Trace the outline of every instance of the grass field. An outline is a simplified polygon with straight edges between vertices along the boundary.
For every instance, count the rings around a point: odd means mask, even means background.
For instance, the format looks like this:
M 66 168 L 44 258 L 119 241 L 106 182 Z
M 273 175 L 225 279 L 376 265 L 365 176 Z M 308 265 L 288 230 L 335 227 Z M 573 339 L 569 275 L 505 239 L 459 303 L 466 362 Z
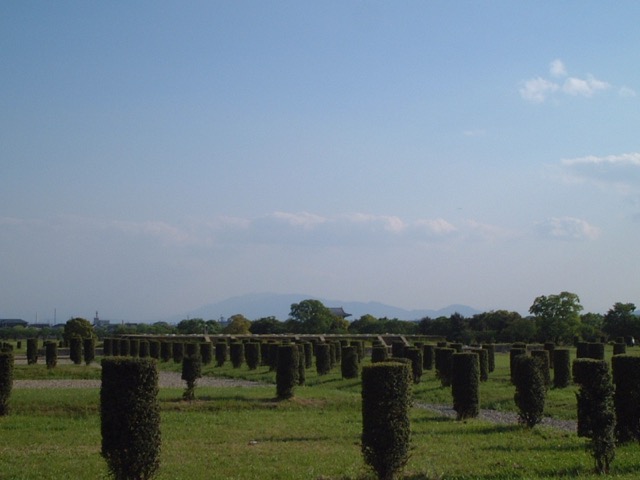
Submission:
M 374 478 L 363 463 L 359 443 L 361 424 L 359 380 L 341 380 L 338 368 L 330 375 L 318 377 L 313 369 L 307 370 L 307 386 L 297 388 L 294 400 L 275 402 L 274 374 L 263 367 L 255 371 L 225 367 L 205 366 L 204 373 L 265 382 L 265 386 L 253 388 L 232 387 L 228 388 L 197 387 L 195 403 L 182 402 L 182 389 L 160 389 L 163 438 L 159 479 L 288 479 L 361 480 Z M 531 431 L 517 425 L 497 425 L 475 420 L 460 422 L 415 407 L 412 412 L 412 455 L 402 478 L 406 480 L 441 479 L 474 479 L 595 478 L 592 459 L 585 450 L 586 440 L 575 435 L 548 427 L 536 427 Z M 107 479 L 106 465 L 100 455 L 99 389 L 14 389 L 11 400 L 11 415 L 0 419 L 0 479 Z M 514 411 L 513 388 L 508 381 L 508 355 L 497 353 L 497 369 L 481 387 L 481 407 Z M 15 378 L 99 378 L 99 370 L 94 367 L 66 365 L 49 372 L 41 364 L 34 366 L 16 366 Z M 635 480 L 640 474 L 640 445 L 619 446 L 610 477 Z M 433 371 L 427 371 L 413 392 L 417 402 L 451 404 L 450 390 L 440 387 Z M 575 387 L 548 391 L 547 414 L 566 419 L 575 418 Z M 162 369 L 179 370 L 179 365 L 160 363 Z

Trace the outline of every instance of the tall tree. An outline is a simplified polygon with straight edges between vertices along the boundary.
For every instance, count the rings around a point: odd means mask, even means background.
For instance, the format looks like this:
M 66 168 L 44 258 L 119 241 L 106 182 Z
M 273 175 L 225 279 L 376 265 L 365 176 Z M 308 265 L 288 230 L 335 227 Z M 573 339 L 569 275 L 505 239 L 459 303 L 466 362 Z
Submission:
M 229 318 L 229 322 L 227 326 L 223 329 L 222 333 L 227 334 L 249 334 L 250 330 L 251 322 L 242 315 L 240 314 L 235 314 Z
M 63 338 L 68 343 L 72 337 L 89 338 L 94 338 L 95 335 L 92 324 L 87 320 L 83 318 L 77 317 L 71 319 L 67 321 L 64 327 Z
M 329 332 L 335 317 L 328 308 L 323 305 L 319 300 L 309 299 L 291 305 L 290 318 L 299 323 L 300 333 L 325 333 Z
M 633 313 L 637 307 L 632 303 L 625 303 L 617 302 L 604 316 L 603 321 L 602 330 L 611 337 L 626 337 L 631 336 L 635 337 L 640 335 L 640 318 Z
M 557 295 L 541 296 L 537 297 L 528 311 L 536 317 L 536 325 L 538 330 L 538 334 L 541 340 L 569 343 L 571 342 L 580 325 L 580 312 L 583 308 L 580 303 L 578 295 L 574 293 L 564 291 Z

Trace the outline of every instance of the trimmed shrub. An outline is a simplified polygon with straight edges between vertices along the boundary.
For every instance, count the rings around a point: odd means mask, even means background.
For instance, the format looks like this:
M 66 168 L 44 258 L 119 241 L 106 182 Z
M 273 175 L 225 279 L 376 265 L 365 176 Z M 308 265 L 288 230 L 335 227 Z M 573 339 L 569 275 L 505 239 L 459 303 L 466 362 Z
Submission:
M 184 356 L 182 364 L 181 379 L 185 381 L 187 385 L 184 393 L 183 394 L 183 399 L 187 401 L 193 401 L 195 398 L 195 390 L 197 379 L 202 377 L 202 361 L 198 351 L 198 354 L 192 354 Z
M 554 349 L 553 354 L 554 373 L 553 384 L 553 388 L 565 388 L 570 385 L 571 377 L 570 351 L 566 348 L 562 348 L 560 349 Z
M 296 344 L 298 348 L 298 385 L 303 386 L 306 382 L 306 369 L 305 350 L 305 346 L 302 344 Z
M 465 353 L 456 353 L 451 356 L 451 382 L 453 401 L 453 407 L 457 414 L 457 419 L 460 420 L 477 417 L 479 413 L 479 356 L 475 352 Z
M 172 358 L 174 363 L 182 363 L 184 357 L 185 345 L 183 342 L 173 342 L 172 345 Z
M 346 347 L 342 347 L 341 352 L 342 359 L 341 366 L 341 372 L 342 378 L 347 379 L 358 378 L 359 374 L 359 367 L 357 350 L 357 346 L 348 346 Z
M 268 353 L 269 351 L 268 359 L 269 371 L 276 371 L 277 367 L 278 355 L 278 349 L 281 344 L 282 343 L 276 342 L 268 344 Z
M 260 364 L 261 352 L 261 344 L 258 342 L 250 342 L 245 345 L 245 357 L 247 365 L 250 370 L 256 370 Z
M 135 358 L 140 356 L 140 340 L 136 338 L 133 338 L 129 340 L 130 349 L 129 352 L 130 356 Z
M 449 348 L 455 349 L 456 353 L 462 353 L 463 349 L 463 345 L 464 344 L 455 342 L 455 343 L 450 343 Z
M 338 363 L 338 358 L 337 351 L 339 350 L 340 346 L 339 342 L 329 342 L 328 345 L 329 345 L 330 363 L 330 369 L 333 369 Z
M 222 367 L 226 361 L 228 353 L 228 344 L 225 342 L 218 342 L 215 346 L 215 351 L 216 367 Z
M 161 354 L 161 345 L 160 341 L 156 340 L 149 340 L 149 356 L 154 359 L 156 360 L 160 360 Z
M 526 353 L 527 348 L 527 344 L 524 342 L 513 342 L 511 346 L 512 349 L 523 349 Z
M 553 353 L 555 349 L 555 343 L 553 342 L 545 342 L 543 347 L 544 349 L 545 350 L 549 352 L 549 367 L 550 369 L 554 369 L 553 357 Z
M 299 352 L 297 345 L 291 344 L 278 346 L 276 376 L 276 395 L 279 400 L 291 399 L 294 395 L 294 387 L 298 384 Z
M 488 353 L 488 369 L 489 373 L 491 373 L 495 371 L 495 344 L 483 344 L 482 349 L 487 351 Z
M 576 358 L 590 358 L 589 355 L 589 342 L 579 341 L 576 345 Z
M 119 339 L 119 355 L 125 357 L 131 356 L 130 355 L 130 340 L 127 338 L 123 338 Z
M 75 336 L 70 338 L 69 345 L 69 351 L 70 359 L 73 363 L 77 365 L 81 364 L 82 360 L 82 338 Z
M 578 402 L 578 435 L 589 437 L 590 441 L 588 445 L 596 464 L 596 473 L 607 473 L 615 455 L 615 417 L 613 391 L 613 387 L 607 363 L 602 360 L 587 358 L 581 358 L 574 361 L 573 366 L 574 382 L 580 385 L 580 390 L 576 395 Z
M 514 360 L 516 356 L 522 355 L 526 355 L 527 352 L 526 348 L 512 347 L 509 352 L 510 358 L 509 356 L 510 374 L 511 383 L 514 384 L 514 378 L 515 374 L 514 369 Z
M 316 370 L 318 375 L 325 375 L 331 372 L 330 354 L 330 346 L 326 343 L 318 343 L 315 348 L 316 352 Z
M 139 345 L 139 357 L 142 358 L 149 358 L 150 356 L 150 342 L 147 340 L 142 339 L 144 340 L 140 340 Z
M 119 356 L 120 354 L 120 339 L 116 338 L 112 338 L 112 343 L 111 350 L 112 356 Z
M 408 347 L 404 349 L 404 357 L 411 360 L 412 370 L 412 379 L 414 384 L 420 383 L 423 372 L 423 363 L 422 352 L 420 348 L 414 347 Z
M 204 342 L 200 344 L 200 354 L 202 361 L 202 365 L 208 365 L 212 363 L 213 359 L 213 346 L 211 342 Z
M 597 342 L 598 343 L 588 343 L 588 354 L 589 358 L 600 360 L 605 360 L 605 344 Z
M 173 343 L 171 342 L 167 342 L 163 341 L 160 345 L 160 357 L 161 361 L 166 362 L 170 361 L 172 359 L 173 353 Z
M 305 368 L 307 369 L 312 367 L 313 365 L 313 345 L 309 342 L 303 342 L 302 344 L 304 348 L 304 354 Z
M 239 342 L 232 342 L 230 345 L 230 360 L 232 364 L 233 368 L 240 368 L 245 360 L 245 348 L 243 343 Z
M 27 361 L 28 365 L 36 364 L 38 359 L 37 351 L 38 349 L 38 342 L 37 338 L 28 338 L 26 342 L 27 352 L 26 351 Z
M 161 441 L 160 428 L 160 408 L 158 400 L 158 375 L 154 361 L 150 359 L 111 358 L 102 360 L 102 383 L 100 394 L 101 425 L 102 441 L 101 454 L 105 458 L 110 472 L 117 479 L 135 479 L 144 480 L 151 479 L 158 470 Z
M 196 356 L 200 354 L 200 350 L 199 343 L 191 342 L 186 342 L 185 345 L 185 356 L 192 356 L 196 355 Z
M 541 359 L 534 357 L 530 357 L 524 354 L 520 354 L 513 357 L 513 380 L 516 390 L 514 397 L 515 404 L 518 408 L 518 414 L 520 423 L 524 424 L 531 429 L 542 420 L 545 402 L 546 390 Z
M 400 358 L 404 356 L 403 354 L 405 346 L 406 346 L 404 342 L 400 341 L 393 341 L 391 344 L 391 356 L 394 357 Z
M 95 359 L 95 342 L 96 344 L 95 338 L 92 337 L 83 339 L 83 358 L 86 365 L 90 365 Z
M 613 344 L 613 355 L 621 355 L 626 354 L 626 344 L 621 342 L 618 342 Z
M 617 440 L 622 443 L 633 441 L 640 441 L 640 357 L 628 355 L 617 355 L 612 358 L 612 371 L 615 388 L 614 404 L 617 421 L 615 432 Z
M 433 370 L 434 366 L 434 360 L 435 346 L 427 344 L 423 346 L 423 370 Z
M 388 358 L 388 350 L 386 345 L 372 345 L 372 363 L 383 362 Z
M 381 362 L 366 366 L 362 369 L 362 420 L 363 426 L 361 447 L 365 463 L 373 469 L 380 480 L 392 480 L 404 467 L 408 461 L 410 448 L 410 425 L 409 412 L 411 404 L 411 374 L 409 365 L 395 362 Z
M 551 385 L 550 366 L 549 351 L 547 350 L 531 350 L 531 357 L 538 358 L 541 362 L 542 373 L 544 378 L 545 383 L 545 387 L 548 389 Z
M 14 360 L 13 353 L 9 351 L 0 351 L 0 416 L 8 415 L 9 411 L 9 401 L 13 384 L 13 376 Z
M 488 350 L 482 348 L 474 349 L 474 353 L 478 356 L 479 366 L 479 378 L 481 382 L 488 381 L 489 375 L 489 354 Z
M 103 343 L 103 356 L 111 356 L 112 354 L 112 344 L 113 340 L 110 338 L 104 338 Z
M 45 352 L 46 364 L 48 369 L 55 368 L 57 364 L 57 343 L 54 341 L 45 342 Z
M 442 388 L 451 386 L 451 358 L 454 353 L 456 353 L 454 349 L 448 348 L 435 348 L 435 359 L 436 377 L 440 380 Z

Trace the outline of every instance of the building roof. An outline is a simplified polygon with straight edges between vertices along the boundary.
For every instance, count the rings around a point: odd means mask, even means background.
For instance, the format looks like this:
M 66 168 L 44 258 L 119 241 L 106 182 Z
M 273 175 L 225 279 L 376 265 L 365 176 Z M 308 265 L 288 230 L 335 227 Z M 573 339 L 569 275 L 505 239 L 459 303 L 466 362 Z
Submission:
M 350 314 L 345 312 L 343 308 L 344 307 L 329 307 L 330 312 L 335 316 L 343 318 L 345 318 L 352 315 Z

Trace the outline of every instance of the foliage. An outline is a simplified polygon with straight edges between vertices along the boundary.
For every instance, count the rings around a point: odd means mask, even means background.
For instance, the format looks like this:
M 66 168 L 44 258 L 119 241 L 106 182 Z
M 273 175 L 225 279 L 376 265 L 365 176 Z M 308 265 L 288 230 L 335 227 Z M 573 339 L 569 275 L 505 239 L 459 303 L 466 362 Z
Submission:
M 579 297 L 574 293 L 564 291 L 559 294 L 546 296 L 540 296 L 535 299 L 529 310 L 530 313 L 535 316 L 539 339 L 543 341 L 549 341 L 569 343 L 577 332 L 580 325 L 580 312 L 583 308 L 580 303 Z
M 229 322 L 227 326 L 223 328 L 222 333 L 226 334 L 235 335 L 240 335 L 249 334 L 250 330 L 251 322 L 242 315 L 240 314 L 236 314 L 229 317 Z
M 331 312 L 320 300 L 308 299 L 300 302 L 292 304 L 289 315 L 291 319 L 297 322 L 297 328 L 300 333 L 326 333 L 330 331 L 333 322 L 336 317 Z
M 211 342 L 201 342 L 200 345 L 200 355 L 202 359 L 202 365 L 208 365 L 212 362 L 213 358 L 213 346 Z
M 365 462 L 376 472 L 379 480 L 391 480 L 404 468 L 408 460 L 411 438 L 409 412 L 411 404 L 411 385 L 409 365 L 392 362 L 382 362 L 363 367 L 362 375 L 362 451 Z
M 228 345 L 225 341 L 215 343 L 215 351 L 216 367 L 222 367 L 226 361 L 228 354 Z
M 372 345 L 372 363 L 382 362 L 386 360 L 388 356 L 388 349 L 386 345 Z
M 542 419 L 544 409 L 546 394 L 546 388 L 540 359 L 523 355 L 518 355 L 513 358 L 513 365 L 514 371 L 513 380 L 515 385 L 516 391 L 514 395 L 514 400 L 518 410 L 520 422 L 531 428 L 538 424 Z
M 38 359 L 38 342 L 37 338 L 27 338 L 27 352 L 26 354 L 27 358 L 27 362 L 29 365 L 36 364 Z
M 4 351 L 0 351 L 0 416 L 6 416 L 9 412 L 9 401 L 11 394 L 13 383 L 14 358 L 12 352 Z
M 495 371 L 496 364 L 495 361 L 495 344 L 483 344 L 481 347 L 482 349 L 487 351 L 488 353 L 488 372 L 490 373 Z
M 468 418 L 478 417 L 479 411 L 479 366 L 478 355 L 475 353 L 454 353 L 451 358 L 452 367 L 451 372 L 451 382 L 453 401 L 453 407 L 457 414 L 458 421 Z
M 424 345 L 422 351 L 423 349 L 423 370 L 433 370 L 434 366 L 434 361 L 435 349 L 434 345 Z
M 46 364 L 48 369 L 52 369 L 56 367 L 57 363 L 57 342 L 53 341 L 46 341 L 45 344 L 45 352 Z
M 64 327 L 63 334 L 64 341 L 69 344 L 72 337 L 76 336 L 82 338 L 90 338 L 95 337 L 95 333 L 92 325 L 89 321 L 83 318 L 77 317 L 71 319 L 66 322 Z
M 162 341 L 160 344 L 160 357 L 161 361 L 166 362 L 167 362 L 172 359 L 173 353 L 173 346 L 172 342 L 166 341 Z
M 83 354 L 83 358 L 86 365 L 88 365 L 95 360 L 95 340 L 94 336 L 89 338 L 83 338 L 83 349 L 82 347 Z
M 112 475 L 119 480 L 147 480 L 154 477 L 159 467 L 159 456 L 161 443 L 160 428 L 160 408 L 158 400 L 158 375 L 154 361 L 149 359 L 108 358 L 102 360 L 102 383 L 100 394 L 101 425 L 102 443 L 101 454 L 105 459 Z
M 548 350 L 537 349 L 531 350 L 531 356 L 538 359 L 540 361 L 540 365 L 545 385 L 547 388 L 551 386 L 550 365 L 550 358 Z
M 260 364 L 261 354 L 261 346 L 260 342 L 254 341 L 252 342 L 248 342 L 245 346 L 245 359 L 249 370 L 253 370 L 257 369 Z
M 240 368 L 245 360 L 245 352 L 244 343 L 237 341 L 231 343 L 229 347 L 230 349 L 230 359 L 232 364 L 234 368 Z
M 69 343 L 69 351 L 70 359 L 74 364 L 79 365 L 82 361 L 82 338 L 75 336 L 70 338 Z
M 416 384 L 420 383 L 423 372 L 423 362 L 422 349 L 415 347 L 409 347 L 404 349 L 403 356 L 411 361 L 412 371 L 412 375 L 413 383 Z
M 185 381 L 187 384 L 185 391 L 183 394 L 183 398 L 188 401 L 193 401 L 195 398 L 195 387 L 198 378 L 201 378 L 202 374 L 202 360 L 199 354 L 192 354 L 190 355 L 186 355 L 183 359 L 182 366 L 181 379 Z
M 188 334 L 203 334 L 207 328 L 207 324 L 205 323 L 204 319 L 200 318 L 194 318 L 192 319 L 184 319 L 179 322 L 176 327 L 176 332 L 183 335 Z
M 570 350 L 566 348 L 557 348 L 553 350 L 553 363 L 554 369 L 553 388 L 565 388 L 570 385 L 571 377 Z
M 347 346 L 342 348 L 341 374 L 343 379 L 358 378 L 359 374 L 359 366 L 358 359 L 357 350 L 355 346 Z
M 632 441 L 640 441 L 640 357 L 629 355 L 616 355 L 612 357 L 612 368 L 613 380 L 615 387 L 615 393 L 614 400 L 617 423 L 615 431 L 617 440 L 622 443 Z
M 611 337 L 625 337 L 629 336 L 636 337 L 640 337 L 640 317 L 634 314 L 636 307 L 633 303 L 623 303 L 617 302 L 604 316 L 601 329 Z
M 436 377 L 440 380 L 442 387 L 447 387 L 451 385 L 451 358 L 455 351 L 453 348 L 435 348 L 435 361 Z
M 181 364 L 184 357 L 185 344 L 181 341 L 176 341 L 172 343 L 172 357 L 173 361 L 177 364 Z
M 294 396 L 294 388 L 299 382 L 299 376 L 298 372 L 299 366 L 299 350 L 297 345 L 293 344 L 286 344 L 278 347 L 276 375 L 276 395 L 279 400 L 283 400 L 288 399 Z
M 330 346 L 326 343 L 319 343 L 315 345 L 316 366 L 316 370 L 318 375 L 324 375 L 328 374 L 331 370 Z
M 264 317 L 251 322 L 251 326 L 249 328 L 250 333 L 255 335 L 260 334 L 281 334 L 286 333 L 284 323 L 272 316 L 268 317 Z

